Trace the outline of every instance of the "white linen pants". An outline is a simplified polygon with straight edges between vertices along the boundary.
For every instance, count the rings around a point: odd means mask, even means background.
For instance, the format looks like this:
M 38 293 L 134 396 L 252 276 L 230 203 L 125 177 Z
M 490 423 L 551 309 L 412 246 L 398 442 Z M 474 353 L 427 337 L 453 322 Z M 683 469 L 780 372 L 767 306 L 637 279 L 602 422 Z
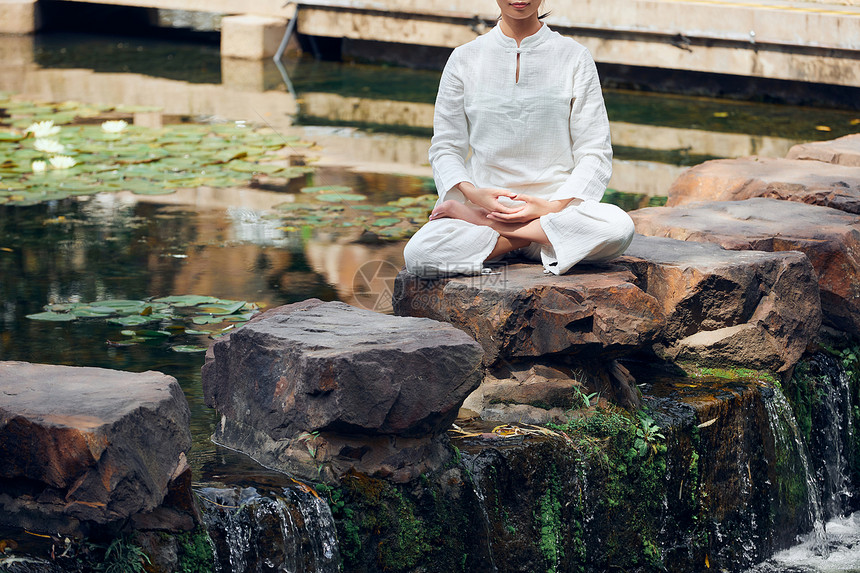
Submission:
M 578 262 L 606 260 L 621 255 L 633 239 L 634 225 L 629 215 L 617 206 L 592 200 L 587 200 L 577 204 L 568 206 L 560 212 L 548 214 L 540 218 L 540 223 L 551 244 L 549 246 L 533 243 L 519 251 L 530 259 L 541 260 L 546 271 L 557 275 L 565 273 Z M 411 238 L 403 251 L 407 272 L 429 278 L 455 274 L 480 274 L 487 258 L 494 248 L 500 236 L 498 232 L 487 226 L 476 225 L 462 220 L 447 218 L 429 221 Z

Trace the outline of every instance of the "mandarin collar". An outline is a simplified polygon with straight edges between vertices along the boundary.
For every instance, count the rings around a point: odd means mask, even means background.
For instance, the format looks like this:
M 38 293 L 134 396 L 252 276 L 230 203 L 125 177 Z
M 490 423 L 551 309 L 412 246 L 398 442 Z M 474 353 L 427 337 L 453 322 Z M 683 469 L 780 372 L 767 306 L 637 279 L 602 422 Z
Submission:
M 509 52 L 522 53 L 534 48 L 546 41 L 552 32 L 546 24 L 542 23 L 541 28 L 533 34 L 523 39 L 519 47 L 516 45 L 516 40 L 505 35 L 501 30 L 498 24 L 490 31 L 497 42 L 505 48 Z

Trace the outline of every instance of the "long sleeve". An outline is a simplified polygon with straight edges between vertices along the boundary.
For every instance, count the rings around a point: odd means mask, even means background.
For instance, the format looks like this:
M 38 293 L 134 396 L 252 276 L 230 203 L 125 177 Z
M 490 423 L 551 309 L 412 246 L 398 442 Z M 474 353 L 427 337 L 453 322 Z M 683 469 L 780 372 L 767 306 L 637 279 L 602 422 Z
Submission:
M 443 200 L 449 190 L 460 182 L 472 180 L 465 165 L 469 150 L 469 136 L 468 123 L 464 107 L 464 84 L 457 65 L 456 51 L 449 59 L 443 72 L 435 105 L 434 120 L 434 133 L 429 151 L 429 157 L 438 193 Z
M 574 82 L 574 95 L 570 116 L 570 134 L 572 145 L 574 168 L 561 187 L 554 192 L 551 199 L 560 200 L 575 198 L 601 200 L 612 173 L 612 151 L 609 124 L 596 67 L 589 53 L 583 50 L 576 67 Z

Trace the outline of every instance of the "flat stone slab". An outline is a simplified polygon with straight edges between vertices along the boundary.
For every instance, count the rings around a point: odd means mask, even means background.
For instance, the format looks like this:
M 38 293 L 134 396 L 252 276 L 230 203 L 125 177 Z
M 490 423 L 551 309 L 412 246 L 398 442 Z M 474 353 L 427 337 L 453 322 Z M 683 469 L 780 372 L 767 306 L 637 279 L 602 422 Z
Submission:
M 395 280 L 394 313 L 424 316 L 449 322 L 474 336 L 484 347 L 487 366 L 495 367 L 506 362 L 565 357 L 573 361 L 610 364 L 612 359 L 660 344 L 677 358 L 692 354 L 719 362 L 755 364 L 761 367 L 784 369 L 796 363 L 821 321 L 814 270 L 801 253 L 736 253 L 714 246 L 637 236 L 625 255 L 606 265 L 579 265 L 563 276 L 544 275 L 539 264 L 515 264 L 500 268 L 500 274 L 425 280 L 402 271 Z M 708 336 L 707 343 L 691 336 Z
M 860 167 L 794 159 L 774 159 L 753 157 L 749 158 L 714 160 L 705 162 L 682 173 L 669 189 L 666 207 L 675 207 L 703 201 L 734 201 L 759 197 L 785 200 L 830 207 L 851 213 L 860 213 Z
M 860 217 L 830 208 L 777 200 L 760 198 L 731 202 L 710 202 L 688 207 L 667 208 L 663 207 L 641 209 L 630 213 L 640 234 L 683 240 L 714 243 L 731 250 L 800 251 L 808 257 L 818 275 L 823 324 L 856 336 L 860 333 L 860 262 L 855 255 L 860 249 Z
M 786 156 L 787 159 L 802 160 L 812 160 L 847 166 L 860 167 L 860 134 L 852 134 L 834 140 L 799 144 L 792 147 Z
M 0 524 L 41 532 L 72 534 L 85 533 L 92 524 L 103 525 L 139 516 L 160 507 L 172 484 L 188 471 L 185 455 L 191 446 L 188 404 L 175 378 L 156 372 L 132 373 L 105 369 L 35 364 L 20 362 L 0 362 Z
M 480 383 L 482 348 L 465 333 L 447 324 L 425 319 L 388 316 L 336 302 L 311 300 L 270 310 L 211 346 L 203 372 L 203 386 L 206 402 L 220 413 L 223 421 L 216 432 L 215 440 L 245 452 L 265 465 L 291 472 L 316 475 L 324 467 L 332 479 L 352 468 L 384 477 L 406 480 L 426 469 L 423 464 L 436 462 L 441 453 L 430 440 L 444 433 L 454 420 L 463 401 Z

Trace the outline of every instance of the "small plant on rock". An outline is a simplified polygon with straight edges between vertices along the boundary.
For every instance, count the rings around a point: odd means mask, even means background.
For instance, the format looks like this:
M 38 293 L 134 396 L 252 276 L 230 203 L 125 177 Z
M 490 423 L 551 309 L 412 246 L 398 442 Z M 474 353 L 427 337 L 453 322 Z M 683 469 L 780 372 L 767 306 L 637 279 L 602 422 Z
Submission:
M 108 573 L 143 573 L 146 571 L 145 566 L 151 564 L 150 560 L 142 548 L 128 541 L 126 538 L 118 537 L 113 540 L 106 550 L 104 560 L 96 569 Z
M 640 412 L 640 424 L 636 430 L 636 436 L 633 447 L 639 457 L 645 457 L 665 451 L 665 445 L 659 443 L 660 440 L 665 440 L 665 435 L 660 432 L 661 428 L 655 424 L 653 419 L 646 414 Z

